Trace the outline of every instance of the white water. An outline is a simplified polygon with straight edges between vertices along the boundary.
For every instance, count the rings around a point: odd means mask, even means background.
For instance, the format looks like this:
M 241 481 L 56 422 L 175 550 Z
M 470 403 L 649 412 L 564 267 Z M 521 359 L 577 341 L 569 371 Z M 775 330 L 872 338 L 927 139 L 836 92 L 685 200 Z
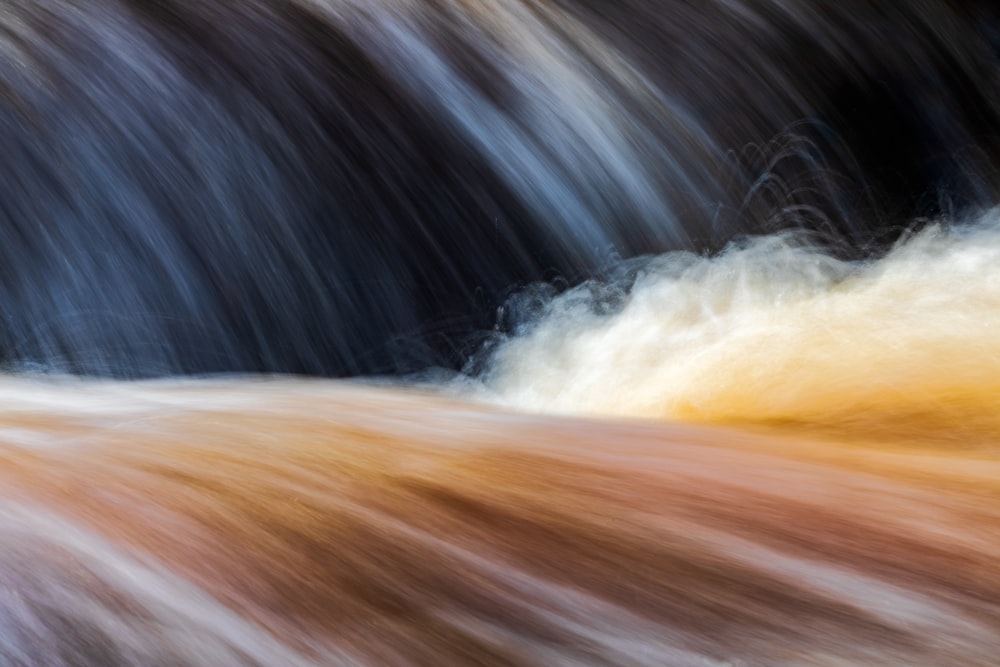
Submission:
M 517 409 L 705 421 L 784 421 L 837 424 L 914 421 L 948 427 L 966 419 L 993 422 L 1000 393 L 1000 215 L 994 210 L 968 226 L 930 226 L 898 245 L 882 259 L 865 262 L 843 262 L 788 235 L 759 238 L 709 259 L 682 252 L 648 260 L 619 313 L 599 315 L 587 286 L 564 293 L 547 304 L 542 315 L 497 349 L 485 381 L 488 398 Z

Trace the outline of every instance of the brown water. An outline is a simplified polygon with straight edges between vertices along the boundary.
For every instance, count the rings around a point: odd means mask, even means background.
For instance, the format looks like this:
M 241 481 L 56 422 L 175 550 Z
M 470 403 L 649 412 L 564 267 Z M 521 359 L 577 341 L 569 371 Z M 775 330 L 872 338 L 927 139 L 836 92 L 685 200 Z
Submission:
M 794 426 L 735 428 L 512 413 L 425 394 L 339 382 L 252 380 L 127 384 L 11 379 L 3 382 L 0 526 L 0 632 L 4 664 L 45 665 L 349 665 L 994 665 L 1000 640 L 1000 459 L 991 430 L 965 440 L 820 438 Z

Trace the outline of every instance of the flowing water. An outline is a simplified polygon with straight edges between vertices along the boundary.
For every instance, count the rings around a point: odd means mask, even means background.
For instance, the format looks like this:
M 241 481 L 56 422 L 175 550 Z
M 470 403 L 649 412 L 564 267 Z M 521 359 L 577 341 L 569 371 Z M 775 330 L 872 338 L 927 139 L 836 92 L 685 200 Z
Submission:
M 0 666 L 595 665 L 616 666 L 997 665 L 1000 655 L 1000 14 L 990 2 L 818 2 L 799 0 L 225 0 L 0 0 Z

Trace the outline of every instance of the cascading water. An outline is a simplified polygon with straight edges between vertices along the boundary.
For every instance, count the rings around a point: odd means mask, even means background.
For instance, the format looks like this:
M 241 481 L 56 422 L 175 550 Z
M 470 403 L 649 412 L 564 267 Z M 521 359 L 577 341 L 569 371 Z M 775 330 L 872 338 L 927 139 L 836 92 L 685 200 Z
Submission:
M 1000 13 L 991 2 L 830 2 L 795 0 L 0 0 L 0 666 L 597 665 L 629 666 L 995 665 L 1000 644 L 1000 338 Z
M 802 227 L 849 255 L 876 252 L 920 216 L 960 215 L 995 202 L 1000 97 L 992 4 L 914 3 L 892 6 L 750 0 L 702 3 L 638 0 L 607 6 L 581 2 L 346 2 L 30 1 L 3 3 L 0 208 L 0 355 L 8 368 L 132 377 L 215 372 L 274 372 L 355 375 L 460 366 L 493 324 L 495 311 L 513 291 L 540 280 L 572 284 L 603 274 L 621 258 L 674 250 L 714 251 L 741 235 Z

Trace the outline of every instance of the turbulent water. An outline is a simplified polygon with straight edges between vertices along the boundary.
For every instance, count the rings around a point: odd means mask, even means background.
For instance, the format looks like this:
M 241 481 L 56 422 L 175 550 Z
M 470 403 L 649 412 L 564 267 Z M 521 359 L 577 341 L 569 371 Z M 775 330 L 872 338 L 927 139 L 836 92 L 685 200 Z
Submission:
M 217 0 L 6 0 L 0 4 L 0 266 L 0 360 L 6 367 L 134 378 L 184 373 L 267 372 L 336 375 L 411 372 L 433 365 L 460 368 L 494 324 L 496 310 L 515 291 L 537 281 L 571 284 L 612 272 L 621 258 L 680 249 L 712 253 L 737 236 L 801 227 L 849 256 L 876 253 L 920 216 L 963 215 L 996 202 L 1000 148 L 1000 21 L 993 2 L 833 3 L 829 2 L 626 0 L 611 5 L 580 0 Z
M 510 413 L 359 385 L 281 380 L 124 385 L 20 380 L 3 383 L 0 526 L 0 662 L 11 665 L 650 665 L 994 665 L 999 637 L 1000 464 L 993 449 L 942 444 L 863 446 L 703 427 L 561 419 Z
M 0 0 L 0 665 L 23 667 L 390 665 L 584 665 L 669 667 L 995 665 L 1000 648 L 1000 18 L 993 2 L 818 2 L 810 0 L 215 0 Z
M 629 291 L 614 284 L 586 284 L 537 304 L 513 336 L 498 339 L 485 375 L 485 395 L 522 409 L 728 423 L 779 423 L 838 428 L 886 428 L 917 436 L 926 431 L 951 431 L 956 438 L 966 428 L 1000 434 L 1000 336 L 1000 217 L 994 211 L 961 226 L 931 225 L 896 245 L 883 259 L 849 262 L 832 257 L 791 234 L 769 236 L 736 245 L 712 258 L 680 252 L 637 262 L 628 281 Z

